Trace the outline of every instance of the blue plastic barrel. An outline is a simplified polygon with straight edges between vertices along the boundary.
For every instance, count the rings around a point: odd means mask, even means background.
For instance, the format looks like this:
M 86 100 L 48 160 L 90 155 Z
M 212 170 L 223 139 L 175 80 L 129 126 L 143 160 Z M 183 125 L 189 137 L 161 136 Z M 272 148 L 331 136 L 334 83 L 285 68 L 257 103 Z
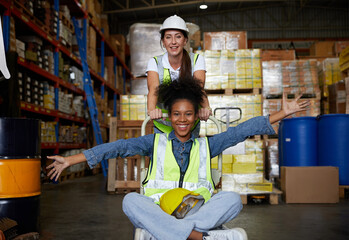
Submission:
M 319 165 L 322 166 L 335 166 L 339 168 L 339 185 L 349 185 L 349 114 L 329 114 L 327 115 L 323 115 L 319 118 L 318 125 L 319 147 L 318 145 Z
M 280 122 L 279 131 L 279 166 L 318 166 L 317 151 L 317 121 L 316 117 L 296 117 L 298 118 L 285 119 Z

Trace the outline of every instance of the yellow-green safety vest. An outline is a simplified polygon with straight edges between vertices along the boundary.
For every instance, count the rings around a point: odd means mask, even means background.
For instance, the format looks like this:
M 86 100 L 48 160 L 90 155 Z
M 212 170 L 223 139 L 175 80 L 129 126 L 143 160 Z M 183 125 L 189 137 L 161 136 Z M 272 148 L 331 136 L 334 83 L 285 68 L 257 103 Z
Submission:
M 154 140 L 153 157 L 149 165 L 147 176 L 143 182 L 144 194 L 145 195 L 152 198 L 157 203 L 159 203 L 160 197 L 167 191 L 171 189 L 181 187 L 191 191 L 193 191 L 203 196 L 205 200 L 205 202 L 210 199 L 213 193 L 214 189 L 211 173 L 211 165 L 210 152 L 207 138 L 196 138 L 191 148 L 189 162 L 188 166 L 184 174 L 181 174 L 180 168 L 174 156 L 172 149 L 172 141 L 168 139 L 168 134 L 163 133 L 155 134 Z

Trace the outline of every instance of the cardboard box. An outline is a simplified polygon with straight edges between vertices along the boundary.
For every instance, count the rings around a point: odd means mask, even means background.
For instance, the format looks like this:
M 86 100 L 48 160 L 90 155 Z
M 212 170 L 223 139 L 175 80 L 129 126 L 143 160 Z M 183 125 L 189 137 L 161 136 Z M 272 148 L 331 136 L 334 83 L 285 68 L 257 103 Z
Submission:
M 349 41 L 336 41 L 334 44 L 333 50 L 335 55 L 335 56 L 339 56 L 342 51 L 347 47 L 349 47 Z
M 295 50 L 262 50 L 261 55 L 261 60 L 264 61 L 273 61 L 290 60 L 295 60 Z
M 283 198 L 286 203 L 339 203 L 339 178 L 338 167 L 281 167 L 281 189 L 283 192 Z
M 336 42 L 332 41 L 319 41 L 313 43 L 310 48 L 310 56 L 318 56 L 322 57 L 327 56 L 334 56 L 333 49 L 334 43 Z
M 241 32 L 205 32 L 204 35 L 204 49 L 207 50 L 222 50 L 226 49 L 230 50 L 237 49 L 247 49 L 247 32 L 243 31 L 239 31 Z

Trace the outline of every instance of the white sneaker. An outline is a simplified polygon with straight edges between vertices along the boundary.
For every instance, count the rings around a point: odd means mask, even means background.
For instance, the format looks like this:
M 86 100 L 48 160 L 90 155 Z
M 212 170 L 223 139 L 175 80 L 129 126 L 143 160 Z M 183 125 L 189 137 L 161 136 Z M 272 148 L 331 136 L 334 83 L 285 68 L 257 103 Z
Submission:
M 149 232 L 144 229 L 138 228 L 136 228 L 134 238 L 134 240 L 156 240 L 155 237 L 152 236 Z
M 244 229 L 240 228 L 232 228 L 234 229 L 224 230 L 217 230 L 209 231 L 208 234 L 210 236 L 206 236 L 202 238 L 205 240 L 248 240 L 247 235 Z

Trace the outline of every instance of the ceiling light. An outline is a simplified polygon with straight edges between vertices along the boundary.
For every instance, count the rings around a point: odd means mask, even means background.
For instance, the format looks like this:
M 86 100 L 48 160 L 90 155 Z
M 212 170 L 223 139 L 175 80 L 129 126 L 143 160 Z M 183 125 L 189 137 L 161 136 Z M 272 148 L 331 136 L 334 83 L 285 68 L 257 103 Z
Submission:
M 201 4 L 199 8 L 203 10 L 208 8 L 209 7 L 205 4 Z

